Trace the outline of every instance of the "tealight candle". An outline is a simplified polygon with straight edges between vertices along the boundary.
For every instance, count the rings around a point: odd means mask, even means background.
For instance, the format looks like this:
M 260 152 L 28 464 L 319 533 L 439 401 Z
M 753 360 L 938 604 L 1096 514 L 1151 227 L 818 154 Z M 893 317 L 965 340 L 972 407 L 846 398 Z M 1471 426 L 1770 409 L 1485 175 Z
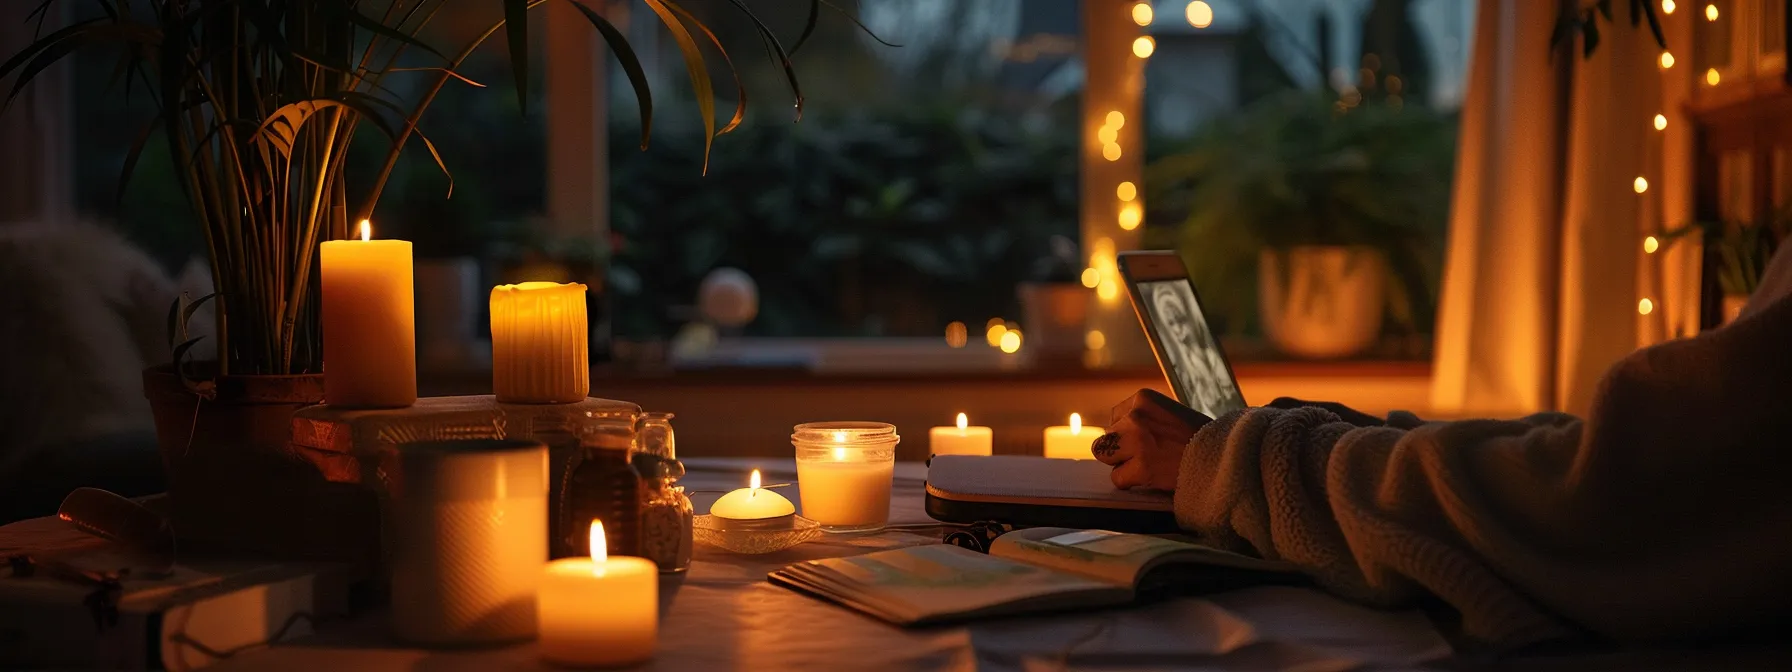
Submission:
M 717 500 L 710 509 L 711 515 L 732 520 L 751 521 L 770 520 L 794 515 L 795 507 L 788 499 L 775 492 L 761 488 L 762 480 L 760 471 L 756 469 L 751 472 L 749 487 L 733 490 Z
M 1048 427 L 1044 432 L 1044 456 L 1050 458 L 1073 459 L 1093 459 L 1092 444 L 1103 432 L 1095 428 L 1084 428 L 1080 414 L 1072 413 L 1069 417 L 1069 425 Z
M 861 532 L 881 530 L 889 519 L 895 450 L 900 440 L 893 426 L 885 423 L 838 422 L 804 424 L 796 427 L 792 437 L 796 455 L 799 491 L 805 517 L 821 524 L 821 530 L 828 532 Z
M 537 593 L 539 646 L 542 657 L 552 663 L 569 666 L 610 667 L 634 665 L 650 660 L 656 647 L 658 618 L 658 572 L 653 562 L 637 557 L 608 557 L 602 522 L 593 520 L 590 530 L 590 558 L 569 558 L 548 563 Z
M 959 412 L 956 427 L 935 427 L 930 429 L 930 455 L 992 455 L 992 445 L 993 433 L 990 427 L 976 426 L 969 426 L 967 415 Z
M 526 282 L 520 284 L 494 286 L 490 299 L 493 389 L 498 401 L 506 403 L 568 403 L 581 401 L 589 395 L 589 332 L 586 305 L 586 286 L 575 283 Z
M 337 406 L 371 408 L 399 408 L 411 406 L 417 399 L 412 244 L 405 240 L 372 240 L 369 220 L 360 221 L 360 239 L 322 242 L 319 253 L 326 403 Z

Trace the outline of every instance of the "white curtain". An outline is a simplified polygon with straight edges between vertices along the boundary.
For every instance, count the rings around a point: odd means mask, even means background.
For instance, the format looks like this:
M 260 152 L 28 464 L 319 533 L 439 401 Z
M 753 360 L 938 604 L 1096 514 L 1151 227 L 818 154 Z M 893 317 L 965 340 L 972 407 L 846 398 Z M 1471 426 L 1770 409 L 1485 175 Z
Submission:
M 1535 0 L 1481 0 L 1461 124 L 1455 191 L 1436 342 L 1432 412 L 1445 416 L 1502 416 L 1545 410 L 1586 411 L 1602 372 L 1625 354 L 1683 328 L 1679 316 L 1696 313 L 1696 275 L 1684 272 L 1685 247 L 1645 253 L 1643 239 L 1689 212 L 1689 125 L 1676 111 L 1685 65 L 1664 71 L 1657 64 L 1660 51 L 1646 27 L 1632 28 L 1620 8 L 1616 23 L 1601 23 L 1601 41 L 1593 57 L 1550 48 L 1558 3 Z M 1658 112 L 1670 121 L 1667 132 L 1654 128 Z M 1682 40 L 1680 59 L 1690 64 L 1690 51 Z M 1648 315 L 1638 304 L 1649 298 Z M 1639 176 L 1648 183 L 1638 194 Z

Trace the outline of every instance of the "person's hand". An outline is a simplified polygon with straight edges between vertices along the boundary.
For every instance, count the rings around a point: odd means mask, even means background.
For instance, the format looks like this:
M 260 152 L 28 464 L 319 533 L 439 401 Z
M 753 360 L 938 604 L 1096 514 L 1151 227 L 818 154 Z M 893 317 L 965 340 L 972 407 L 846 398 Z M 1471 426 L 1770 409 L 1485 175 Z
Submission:
M 1210 419 L 1153 390 L 1142 390 L 1114 407 L 1107 433 L 1093 443 L 1093 452 L 1096 459 L 1113 467 L 1111 478 L 1116 487 L 1122 489 L 1141 487 L 1162 490 L 1174 490 L 1185 446 L 1196 431 Z

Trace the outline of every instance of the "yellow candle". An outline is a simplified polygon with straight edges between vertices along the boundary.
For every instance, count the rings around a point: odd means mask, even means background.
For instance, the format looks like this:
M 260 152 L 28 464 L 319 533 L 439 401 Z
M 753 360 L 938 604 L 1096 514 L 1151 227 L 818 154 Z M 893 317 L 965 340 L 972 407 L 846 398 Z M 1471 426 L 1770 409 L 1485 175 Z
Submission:
M 956 427 L 935 427 L 930 429 L 930 455 L 992 455 L 993 432 L 989 427 L 977 426 L 969 426 L 966 414 L 958 413 Z
M 729 492 L 715 502 L 710 509 L 710 514 L 723 518 L 738 520 L 759 520 L 791 515 L 795 513 L 794 505 L 786 498 L 775 492 L 761 488 L 762 478 L 759 470 L 752 470 L 750 480 L 750 487 Z
M 658 610 L 658 572 L 653 562 L 637 557 L 608 558 L 602 522 L 593 520 L 590 533 L 591 559 L 575 558 L 556 560 L 547 565 L 537 595 L 539 650 L 547 662 L 568 666 L 609 667 L 634 665 L 650 660 L 656 647 Z
M 569 403 L 584 400 L 589 394 L 588 329 L 585 286 L 577 283 L 526 282 L 515 285 L 500 285 L 491 290 L 491 311 L 493 389 L 498 401 L 508 403 Z
M 1099 429 L 1083 427 L 1080 414 L 1072 413 L 1069 418 L 1069 425 L 1048 427 L 1044 433 L 1045 450 L 1044 455 L 1049 458 L 1076 459 L 1093 459 L 1092 447 L 1093 441 L 1104 433 Z
M 326 402 L 339 407 L 404 408 L 417 401 L 412 246 L 407 240 L 370 240 L 370 222 L 360 222 L 360 240 L 325 241 L 320 247 L 322 320 Z

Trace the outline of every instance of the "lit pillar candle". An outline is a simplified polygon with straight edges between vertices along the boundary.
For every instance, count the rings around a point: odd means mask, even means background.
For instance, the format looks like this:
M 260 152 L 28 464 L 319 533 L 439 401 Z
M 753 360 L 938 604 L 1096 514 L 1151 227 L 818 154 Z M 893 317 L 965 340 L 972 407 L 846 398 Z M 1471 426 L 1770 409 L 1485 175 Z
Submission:
M 506 403 L 569 403 L 583 400 L 589 395 L 588 327 L 586 307 L 586 286 L 575 283 L 528 282 L 515 285 L 499 285 L 491 291 L 491 309 L 493 389 L 498 401 Z
M 1103 432 L 1095 428 L 1084 428 L 1079 414 L 1073 413 L 1069 417 L 1069 425 L 1048 427 L 1044 433 L 1044 456 L 1050 458 L 1077 459 L 1093 459 L 1092 444 Z
M 977 426 L 969 426 L 966 414 L 958 413 L 956 427 L 935 427 L 930 429 L 930 455 L 992 455 L 992 444 L 993 432 L 989 427 Z
M 719 517 L 734 520 L 769 520 L 793 515 L 795 511 L 794 505 L 786 498 L 775 492 L 761 488 L 762 478 L 760 471 L 756 469 L 751 472 L 749 488 L 736 489 L 719 498 L 711 507 L 710 514 Z
M 590 535 L 591 557 L 559 559 L 547 564 L 537 595 L 539 650 L 546 661 L 565 666 L 610 667 L 634 665 L 650 660 L 656 647 L 658 619 L 658 572 L 653 562 L 637 557 L 607 557 L 602 521 L 592 521 Z
M 396 408 L 411 406 L 417 399 L 412 248 L 409 241 L 370 239 L 370 222 L 360 222 L 360 240 L 325 241 L 320 248 L 321 284 L 321 308 L 326 402 L 339 407 Z

